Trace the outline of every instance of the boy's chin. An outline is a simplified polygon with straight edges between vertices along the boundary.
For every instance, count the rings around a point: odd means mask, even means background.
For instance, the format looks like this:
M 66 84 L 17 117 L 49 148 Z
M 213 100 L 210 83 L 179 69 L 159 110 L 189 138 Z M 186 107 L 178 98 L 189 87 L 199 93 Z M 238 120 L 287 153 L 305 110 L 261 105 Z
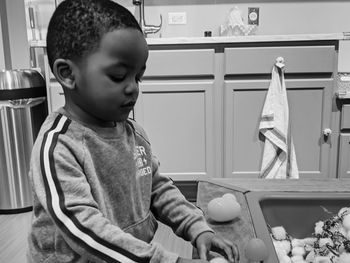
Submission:
M 119 116 L 118 118 L 111 118 L 111 120 L 109 121 L 114 122 L 123 122 L 127 120 L 128 119 L 129 119 L 130 114 L 126 114 L 128 115 Z
M 130 115 L 131 119 L 133 117 L 132 110 L 124 110 L 126 111 L 122 111 L 114 112 L 116 113 L 110 112 L 100 113 L 99 115 L 99 119 L 104 121 L 105 122 L 122 122 L 126 121 L 129 117 Z

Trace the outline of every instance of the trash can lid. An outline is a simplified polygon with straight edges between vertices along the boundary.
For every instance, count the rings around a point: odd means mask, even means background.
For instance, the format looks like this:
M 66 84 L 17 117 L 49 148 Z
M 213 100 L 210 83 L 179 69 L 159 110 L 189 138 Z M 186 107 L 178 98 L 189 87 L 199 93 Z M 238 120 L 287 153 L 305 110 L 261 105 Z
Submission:
M 37 71 L 32 69 L 19 69 L 17 70 L 0 70 L 0 100 L 9 100 L 25 98 L 33 98 L 37 97 L 46 96 L 46 86 L 45 81 L 41 74 Z

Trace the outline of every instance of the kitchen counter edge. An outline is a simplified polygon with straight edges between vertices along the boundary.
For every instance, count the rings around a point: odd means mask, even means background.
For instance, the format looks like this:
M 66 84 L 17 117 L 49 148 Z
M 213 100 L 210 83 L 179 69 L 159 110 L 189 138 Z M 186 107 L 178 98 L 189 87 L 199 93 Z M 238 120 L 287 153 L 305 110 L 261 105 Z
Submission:
M 311 41 L 334 40 L 350 40 L 350 33 L 345 32 L 343 33 L 315 34 L 301 34 L 279 35 L 259 35 L 241 36 L 219 37 L 185 37 L 163 38 L 146 38 L 148 45 L 162 45 L 195 44 L 208 44 L 229 43 L 270 42 L 298 41 Z M 29 43 L 30 47 L 46 47 L 46 40 L 39 40 L 37 41 L 30 41 Z

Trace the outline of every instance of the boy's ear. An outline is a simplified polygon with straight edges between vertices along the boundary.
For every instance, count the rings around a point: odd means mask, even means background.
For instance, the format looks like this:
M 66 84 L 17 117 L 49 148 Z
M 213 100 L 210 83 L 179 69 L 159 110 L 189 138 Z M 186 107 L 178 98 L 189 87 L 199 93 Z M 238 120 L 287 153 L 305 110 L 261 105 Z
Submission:
M 68 89 L 74 89 L 75 87 L 75 79 L 72 68 L 72 61 L 64 59 L 56 59 L 53 65 L 53 72 L 58 82 L 64 87 Z

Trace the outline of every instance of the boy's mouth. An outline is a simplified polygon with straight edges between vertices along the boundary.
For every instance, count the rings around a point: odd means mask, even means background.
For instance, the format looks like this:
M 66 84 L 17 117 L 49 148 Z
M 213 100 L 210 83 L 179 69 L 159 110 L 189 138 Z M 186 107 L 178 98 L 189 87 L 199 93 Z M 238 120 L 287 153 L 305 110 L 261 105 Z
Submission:
M 134 107 L 136 102 L 135 101 L 132 101 L 128 102 L 122 105 L 123 108 L 133 108 Z

